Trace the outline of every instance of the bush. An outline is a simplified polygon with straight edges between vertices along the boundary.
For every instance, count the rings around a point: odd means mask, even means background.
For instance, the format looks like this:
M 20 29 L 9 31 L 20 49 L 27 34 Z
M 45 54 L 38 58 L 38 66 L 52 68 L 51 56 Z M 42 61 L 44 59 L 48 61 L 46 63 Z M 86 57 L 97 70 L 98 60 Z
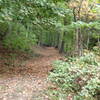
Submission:
M 0 21 L 0 40 L 2 40 L 7 33 L 8 31 L 8 23 L 6 22 Z
M 51 96 L 55 97 L 59 100 L 60 97 L 61 99 L 61 95 L 63 99 L 61 100 L 67 100 L 65 99 L 69 97 L 70 94 L 73 99 L 74 100 L 94 100 L 95 97 L 99 95 L 100 95 L 100 63 L 98 62 L 97 61 L 95 55 L 92 53 L 88 54 L 83 56 L 84 57 L 76 58 L 69 58 L 68 62 L 58 61 L 54 62 L 53 67 L 54 65 L 54 71 L 50 73 L 49 77 L 50 81 L 56 85 L 57 89 L 53 89 L 52 92 Z M 54 100 L 56 100 L 55 98 Z
M 99 46 L 95 46 L 94 48 L 93 46 L 93 51 L 98 55 L 100 55 L 100 47 Z
M 19 23 L 15 24 L 15 22 L 12 26 L 12 28 L 11 33 L 10 33 L 6 35 L 3 41 L 4 46 L 8 48 L 19 50 L 26 50 L 30 49 L 31 46 L 35 44 L 36 40 L 35 34 L 31 31 L 26 29 L 22 24 Z

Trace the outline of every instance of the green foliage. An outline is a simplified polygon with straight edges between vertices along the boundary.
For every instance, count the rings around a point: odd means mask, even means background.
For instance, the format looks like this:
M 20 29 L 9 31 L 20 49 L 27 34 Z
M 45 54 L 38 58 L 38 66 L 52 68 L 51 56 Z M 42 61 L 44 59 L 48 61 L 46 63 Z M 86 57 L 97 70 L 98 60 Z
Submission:
M 7 32 L 9 28 L 8 27 L 8 23 L 6 22 L 0 22 L 0 40 L 6 33 L 7 35 Z
M 5 47 L 8 47 L 13 49 L 28 50 L 32 45 L 36 43 L 36 37 L 33 30 L 34 30 L 33 27 L 33 23 L 32 19 L 33 21 L 35 14 L 36 16 L 36 13 L 33 7 L 32 9 L 32 6 L 28 6 L 28 3 L 32 3 L 26 0 L 28 2 L 26 3 L 22 1 L 18 1 L 4 0 L 6 1 L 2 0 L 0 2 L 0 16 L 1 14 L 0 19 L 0 39 L 3 39 L 3 41 L 2 41 Z
M 36 38 L 34 34 L 33 34 L 31 30 L 26 29 L 23 25 L 18 23 L 14 24 L 12 22 L 12 29 L 11 33 L 7 34 L 4 39 L 3 42 L 3 43 L 5 47 L 17 50 L 19 49 L 22 50 L 26 50 L 30 49 L 32 45 L 34 45 L 35 42 L 36 44 Z
M 63 100 L 67 100 L 65 99 L 71 94 L 74 99 L 72 100 L 93 100 L 94 97 L 100 93 L 100 67 L 99 69 L 100 64 L 97 60 L 95 55 L 92 53 L 88 53 L 90 54 L 87 54 L 79 58 L 69 58 L 68 62 L 58 61 L 54 62 L 53 67 L 54 65 L 54 71 L 50 73 L 49 77 L 50 81 L 52 81 L 55 85 L 57 89 L 55 90 L 51 90 L 56 92 L 53 95 L 52 93 L 54 92 L 51 92 L 51 96 L 55 97 L 54 96 L 58 97 L 58 99 L 57 100 L 61 97 L 59 96 L 63 96 Z
M 93 51 L 98 55 L 100 55 L 100 47 L 99 46 L 95 46 L 94 48 L 93 46 Z
M 7 39 L 3 41 L 9 41 L 9 43 L 6 42 L 3 44 L 7 45 L 9 44 L 10 46 L 10 42 L 11 40 L 11 44 L 15 45 L 15 43 L 12 43 L 12 37 L 14 42 L 16 40 L 17 44 L 16 46 L 18 45 L 18 43 L 22 44 L 22 48 L 26 48 L 26 46 L 24 47 L 23 45 L 26 43 L 27 43 L 27 45 L 34 44 L 34 41 L 30 41 L 31 40 L 30 37 L 33 37 L 38 39 L 37 42 L 42 45 L 45 45 L 57 47 L 59 50 L 60 51 L 71 54 L 75 51 L 76 35 L 77 34 L 76 30 L 79 28 L 81 29 L 81 33 L 83 37 L 83 41 L 86 41 L 81 45 L 87 45 L 87 38 L 89 33 L 89 37 L 91 37 L 95 38 L 96 41 L 99 36 L 100 25 L 99 21 L 93 22 L 89 22 L 79 21 L 74 22 L 74 15 L 73 10 L 69 8 L 68 3 L 71 0 L 23 0 L 0 0 L 0 40 L 2 36 L 3 38 L 1 39 Z M 14 28 L 16 23 L 22 24 L 19 26 L 22 27 L 22 32 L 21 32 L 18 34 L 17 30 L 13 32 Z M 90 47 L 94 46 L 95 42 L 92 46 L 91 44 L 92 42 L 90 41 L 89 45 Z M 26 42 L 28 40 L 31 43 L 29 44 L 28 44 L 29 42 Z M 28 36 L 26 39 L 26 34 L 28 34 Z M 21 44 L 19 47 L 20 48 L 21 48 Z M 14 48 L 19 48 L 17 47 L 13 47 Z M 8 37 L 9 39 L 6 38 Z

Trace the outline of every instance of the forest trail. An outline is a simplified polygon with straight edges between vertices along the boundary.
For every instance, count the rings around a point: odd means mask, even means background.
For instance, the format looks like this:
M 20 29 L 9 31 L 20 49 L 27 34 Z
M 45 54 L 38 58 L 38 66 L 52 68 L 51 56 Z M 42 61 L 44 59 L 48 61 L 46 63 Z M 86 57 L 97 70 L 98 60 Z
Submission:
M 34 47 L 34 52 L 38 54 L 40 56 L 36 57 L 28 58 L 27 57 L 24 53 L 24 55 L 20 54 L 17 56 L 16 60 L 10 61 L 10 58 L 7 59 L 3 59 L 3 57 L 8 57 L 7 55 L 7 51 L 6 54 L 4 50 L 2 50 L 1 49 L 0 56 L 0 100 L 49 100 L 48 96 L 44 93 L 46 93 L 46 90 L 49 85 L 48 81 L 47 83 L 47 78 L 48 72 L 52 69 L 51 65 L 53 61 L 59 59 L 61 56 L 57 50 L 55 48 L 51 47 Z M 10 54 L 10 56 L 11 57 L 14 59 L 14 56 Z M 3 51 L 3 53 L 1 52 Z

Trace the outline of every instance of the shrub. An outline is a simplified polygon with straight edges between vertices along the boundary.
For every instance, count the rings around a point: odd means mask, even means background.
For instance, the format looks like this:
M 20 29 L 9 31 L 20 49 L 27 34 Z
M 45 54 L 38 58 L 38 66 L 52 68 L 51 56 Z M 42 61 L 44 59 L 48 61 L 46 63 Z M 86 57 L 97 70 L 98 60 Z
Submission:
M 2 40 L 7 33 L 8 29 L 8 24 L 9 23 L 0 21 L 0 39 Z
M 93 46 L 93 51 L 98 55 L 100 55 L 100 47 L 99 46 L 95 46 L 94 48 Z
M 23 27 L 23 25 L 19 23 L 15 24 L 15 22 L 12 26 L 12 28 L 11 33 L 7 34 L 4 39 L 3 42 L 4 46 L 8 48 L 20 50 L 26 50 L 30 49 L 31 46 L 35 44 L 36 40 L 35 34 L 31 31 L 26 29 L 24 25 Z
M 51 82 L 52 80 L 52 83 L 56 85 L 57 89 L 51 90 L 53 91 L 51 96 L 58 98 L 57 100 L 59 100 L 59 98 L 63 97 L 63 99 L 61 100 L 67 100 L 65 99 L 69 97 L 70 94 L 72 96 L 73 100 L 94 100 L 95 97 L 99 95 L 100 95 L 100 63 L 98 62 L 97 61 L 95 55 L 92 53 L 88 54 L 83 56 L 84 57 L 76 58 L 69 58 L 69 61 L 68 62 L 58 61 L 54 62 L 53 67 L 54 65 L 54 71 L 50 73 L 49 78 Z

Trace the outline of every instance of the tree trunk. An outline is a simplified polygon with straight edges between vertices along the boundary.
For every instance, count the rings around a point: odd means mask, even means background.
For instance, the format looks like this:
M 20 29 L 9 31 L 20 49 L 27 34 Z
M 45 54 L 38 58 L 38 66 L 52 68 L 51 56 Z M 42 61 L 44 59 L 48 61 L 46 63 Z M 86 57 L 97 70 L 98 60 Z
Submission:
M 83 55 L 83 41 L 82 37 L 81 28 L 78 28 L 76 34 L 76 55 L 81 56 Z

